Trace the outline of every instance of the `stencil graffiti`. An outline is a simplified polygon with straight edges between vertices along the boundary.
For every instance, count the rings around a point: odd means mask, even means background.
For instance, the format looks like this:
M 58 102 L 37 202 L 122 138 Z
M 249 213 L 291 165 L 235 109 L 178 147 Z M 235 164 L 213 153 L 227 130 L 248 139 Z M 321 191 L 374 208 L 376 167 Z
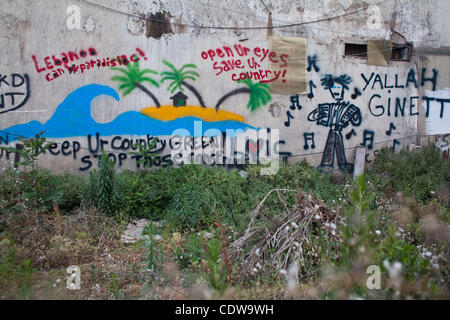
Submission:
M 324 89 L 328 90 L 335 102 L 325 103 L 321 104 L 308 115 L 308 120 L 316 123 L 320 126 L 324 126 L 330 128 L 319 169 L 326 171 L 330 171 L 334 170 L 334 158 L 337 158 L 339 168 L 344 172 L 349 173 L 353 172 L 354 165 L 348 162 L 345 155 L 344 140 L 342 134 L 343 129 L 350 125 L 359 126 L 362 120 L 360 109 L 356 106 L 347 101 L 344 101 L 345 91 L 349 89 L 348 85 L 351 83 L 352 79 L 346 74 L 336 77 L 330 74 L 328 74 L 322 77 L 321 82 Z

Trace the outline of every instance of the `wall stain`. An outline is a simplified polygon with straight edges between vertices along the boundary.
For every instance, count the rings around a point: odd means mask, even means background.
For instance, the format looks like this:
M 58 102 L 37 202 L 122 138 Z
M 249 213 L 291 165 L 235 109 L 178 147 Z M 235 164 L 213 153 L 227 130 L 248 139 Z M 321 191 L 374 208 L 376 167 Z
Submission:
M 151 37 L 156 39 L 160 39 L 163 34 L 173 34 L 173 33 L 170 21 L 170 14 L 166 12 L 158 12 L 154 14 L 148 14 L 146 21 L 146 36 L 147 38 Z

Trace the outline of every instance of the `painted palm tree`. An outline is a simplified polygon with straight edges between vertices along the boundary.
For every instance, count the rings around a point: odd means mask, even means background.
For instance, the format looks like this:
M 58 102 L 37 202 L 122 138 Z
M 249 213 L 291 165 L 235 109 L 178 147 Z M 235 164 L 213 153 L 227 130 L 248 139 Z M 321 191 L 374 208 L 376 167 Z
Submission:
M 193 64 L 186 64 L 182 66 L 179 70 L 172 64 L 165 60 L 161 61 L 168 67 L 169 67 L 170 71 L 161 72 L 162 79 L 159 82 L 163 83 L 167 80 L 171 81 L 167 89 L 173 94 L 177 89 L 183 93 L 184 87 L 185 87 L 191 91 L 197 98 L 199 102 L 202 107 L 206 108 L 206 107 L 200 94 L 193 86 L 186 82 L 186 80 L 190 80 L 194 81 L 200 76 L 197 72 L 190 70 L 186 70 L 189 68 L 198 68 Z
M 111 70 L 119 71 L 125 75 L 116 75 L 111 78 L 112 81 L 117 81 L 121 83 L 119 86 L 119 90 L 123 90 L 123 96 L 130 94 L 136 87 L 143 91 L 152 98 L 157 108 L 161 106 L 155 95 L 146 88 L 142 83 L 147 82 L 159 88 L 159 83 L 155 80 L 146 74 L 153 74 L 157 75 L 159 73 L 157 71 L 149 69 L 140 69 L 139 61 L 137 61 L 133 63 L 127 63 L 126 68 L 112 67 L 111 66 Z
M 236 81 L 245 85 L 247 87 L 242 87 L 234 90 L 220 98 L 215 107 L 216 111 L 218 111 L 220 106 L 225 100 L 234 95 L 241 94 L 245 93 L 250 95 L 248 105 L 247 103 L 247 108 L 251 110 L 252 112 L 267 104 L 272 98 L 269 92 L 269 86 L 264 83 L 253 82 L 247 78 L 247 79 Z

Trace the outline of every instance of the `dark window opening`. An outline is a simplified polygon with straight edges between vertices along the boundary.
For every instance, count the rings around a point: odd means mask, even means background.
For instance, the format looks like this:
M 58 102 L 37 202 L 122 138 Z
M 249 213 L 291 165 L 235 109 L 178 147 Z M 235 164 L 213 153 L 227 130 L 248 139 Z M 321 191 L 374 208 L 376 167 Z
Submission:
M 392 55 L 390 61 L 410 61 L 412 56 L 412 44 L 401 44 L 393 43 Z M 367 58 L 367 44 L 363 44 L 345 43 L 345 56 L 348 56 L 360 58 Z
M 392 61 L 410 61 L 412 56 L 412 44 L 402 44 L 404 45 L 396 44 L 394 42 L 391 58 Z
M 363 58 L 367 58 L 367 44 L 358 44 L 346 43 L 345 46 L 345 55 L 348 56 L 355 56 Z

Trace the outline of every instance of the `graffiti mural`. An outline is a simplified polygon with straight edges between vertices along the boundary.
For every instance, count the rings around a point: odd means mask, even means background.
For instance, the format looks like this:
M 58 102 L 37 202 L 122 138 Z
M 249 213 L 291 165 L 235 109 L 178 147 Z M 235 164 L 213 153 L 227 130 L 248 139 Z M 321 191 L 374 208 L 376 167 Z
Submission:
M 319 169 L 326 171 L 334 171 L 334 159 L 337 158 L 339 168 L 345 172 L 349 173 L 353 172 L 354 165 L 346 160 L 344 141 L 342 134 L 343 129 L 350 125 L 357 126 L 361 124 L 362 118 L 360 109 L 348 101 L 344 101 L 345 91 L 349 89 L 348 85 L 351 83 L 352 79 L 347 75 L 343 75 L 336 77 L 327 73 L 321 80 L 322 86 L 329 91 L 335 102 L 325 103 L 321 104 L 308 115 L 308 121 L 316 122 L 318 126 L 330 127 L 321 162 Z
M 361 66 L 354 70 L 346 70 L 345 61 L 335 69 L 326 57 L 309 49 L 301 54 L 305 59 L 305 88 L 296 93 L 280 94 L 272 91 L 273 81 L 281 82 L 294 57 L 282 53 L 281 49 L 267 49 L 254 41 L 235 43 L 227 40 L 227 46 L 218 41 L 195 52 L 184 61 L 170 52 L 163 55 L 149 46 L 140 50 L 141 43 L 133 45 L 130 50 L 103 53 L 90 44 L 72 47 L 61 53 L 34 51 L 28 54 L 30 71 L 20 73 L 6 72 L 0 73 L 0 114 L 10 113 L 3 116 L 0 128 L 0 144 L 15 144 L 18 136 L 33 137 L 39 132 L 54 142 L 44 155 L 72 161 L 76 170 L 87 171 L 95 167 L 102 151 L 106 151 L 119 168 L 162 168 L 177 165 L 170 154 L 180 146 L 191 157 L 183 163 L 189 163 L 200 155 L 199 163 L 240 168 L 272 151 L 292 163 L 303 158 L 314 161 L 313 165 L 326 172 L 337 170 L 351 174 L 354 168 L 353 157 L 355 148 L 363 145 L 366 149 L 366 163 L 372 162 L 380 147 L 385 146 L 397 151 L 412 142 L 405 140 L 406 134 L 416 134 L 419 115 L 426 119 L 426 131 L 448 133 L 448 106 L 450 102 L 448 90 L 437 90 L 439 72 L 435 68 L 416 70 L 411 64 L 390 69 Z M 281 139 L 277 138 L 275 151 L 268 147 L 270 139 L 249 135 L 240 150 L 227 154 L 223 152 L 233 145 L 234 134 L 266 130 L 281 131 Z M 30 104 L 30 79 L 47 80 L 43 82 L 49 91 L 37 94 L 37 100 Z M 154 138 L 157 142 L 149 158 L 142 162 L 135 145 L 142 144 L 149 146 Z M 41 99 L 54 89 L 60 100 L 50 99 L 35 119 L 36 105 L 44 105 Z M 98 104 L 92 101 L 101 96 L 113 98 Z M 429 89 L 420 97 L 417 90 L 425 86 Z M 0 157 L 7 159 L 18 155 L 2 153 Z M 108 119 L 102 122 L 97 120 L 96 115 Z M 275 64 L 277 71 L 268 70 Z M 98 109 L 99 105 L 112 110 Z M 16 110 L 27 105 L 27 110 Z M 69 89 L 60 90 L 67 84 Z
M 217 129 L 223 131 L 227 129 L 245 129 L 253 127 L 238 120 L 243 120 L 241 116 L 226 112 L 219 113 L 214 120 L 222 119 L 218 121 L 206 121 L 212 118 L 210 114 L 200 115 L 196 113 L 196 108 L 186 113 L 180 113 L 177 119 L 175 114 L 171 114 L 172 120 L 168 120 L 164 115 L 170 113 L 161 107 L 161 113 L 153 118 L 154 110 L 143 109 L 142 112 L 128 111 L 123 113 L 109 123 L 98 123 L 92 118 L 90 109 L 92 100 L 96 97 L 102 95 L 107 95 L 119 101 L 120 97 L 114 89 L 108 86 L 92 84 L 80 88 L 71 93 L 57 108 L 52 117 L 45 123 L 34 121 L 5 128 L 4 131 L 20 136 L 33 136 L 38 132 L 45 131 L 44 136 L 50 138 L 61 138 L 83 136 L 97 132 L 101 132 L 104 136 L 119 135 L 170 135 L 176 130 L 181 128 L 187 130 L 190 134 L 194 134 L 194 120 L 204 120 L 203 127 L 204 131 L 211 129 Z

